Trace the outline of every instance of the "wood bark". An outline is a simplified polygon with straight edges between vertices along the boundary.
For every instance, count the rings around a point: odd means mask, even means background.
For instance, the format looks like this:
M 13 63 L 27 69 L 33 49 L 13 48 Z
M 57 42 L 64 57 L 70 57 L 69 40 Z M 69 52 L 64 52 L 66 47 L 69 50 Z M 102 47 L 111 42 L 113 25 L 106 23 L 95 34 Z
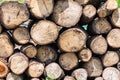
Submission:
M 83 48 L 86 43 L 87 36 L 86 35 L 84 31 L 80 29 L 76 28 L 72 28 L 70 29 L 69 29 L 60 34 L 58 41 L 58 46 L 59 44 L 60 49 L 66 52 L 75 52 L 79 51 Z
M 18 52 L 16 53 L 11 56 L 10 55 L 9 62 L 9 66 L 13 73 L 17 74 L 18 75 L 23 74 L 21 73 L 25 73 L 24 72 L 28 67 L 28 58 L 22 53 Z
M 60 55 L 59 59 L 59 63 L 63 69 L 67 70 L 71 70 L 77 66 L 78 64 L 78 59 L 76 55 L 74 54 L 76 53 L 64 53 Z
M 31 77 L 35 77 L 35 78 L 39 77 L 43 74 L 44 70 L 44 65 L 41 63 L 36 61 L 32 61 L 29 63 L 28 72 L 29 76 Z
M 101 35 L 97 36 L 91 40 L 90 47 L 90 49 L 94 52 L 92 53 L 99 54 L 100 55 L 105 54 L 106 50 L 107 52 L 107 46 L 108 48 L 107 43 L 107 42 L 105 38 Z
M 25 21 L 27 21 L 29 17 L 29 12 L 25 4 L 22 4 L 17 2 L 11 1 L 7 1 L 3 3 L 2 2 L 0 9 L 0 19 L 2 23 L 4 26 L 5 27 L 8 29 L 12 29 L 18 27 L 18 25 L 19 25 Z
M 89 78 L 90 77 L 96 77 L 101 75 L 103 70 L 103 67 L 101 62 L 99 58 L 95 57 L 92 57 L 90 61 L 84 64 L 85 69 L 87 70 Z
M 117 65 L 117 69 L 120 70 L 120 62 L 118 62 Z
M 20 27 L 16 28 L 13 32 L 13 34 L 12 34 L 15 41 L 20 44 L 24 44 L 28 43 L 30 39 L 30 35 L 28 30 L 26 29 L 28 28 L 23 27 Z
M 112 80 L 120 80 L 120 71 L 113 67 L 108 67 L 104 69 L 102 76 L 104 80 L 109 80 L 107 79 Z
M 49 16 L 52 12 L 53 11 L 54 1 L 52 0 L 26 0 L 26 2 L 29 8 L 31 13 L 32 13 L 32 15 L 39 19 L 40 18 L 45 18 Z
M 37 54 L 37 48 L 33 45 L 31 44 L 27 44 L 29 45 L 23 45 L 21 49 L 22 52 L 29 58 L 35 58 Z
M 48 46 L 42 46 L 38 48 L 37 49 L 37 56 L 36 54 L 37 59 L 44 63 L 48 64 L 56 60 L 57 58 L 57 53 L 52 47 Z
M 50 21 L 46 20 L 42 20 L 32 26 L 31 31 L 30 33 L 32 38 L 35 42 L 36 43 L 40 45 L 45 45 L 53 42 L 57 39 L 58 35 L 59 30 L 58 32 L 58 26 L 54 23 Z
M 107 41 L 110 47 L 115 48 L 120 48 L 120 42 L 119 44 L 120 40 L 120 34 L 119 36 L 120 32 L 120 29 L 115 28 L 113 29 L 108 33 L 107 37 Z
M 11 55 L 13 54 L 14 48 L 12 42 L 11 43 L 10 38 L 8 34 L 7 33 L 4 33 L 0 34 L 0 57 L 7 58 Z
M 80 5 L 76 2 L 72 0 L 60 0 L 59 2 L 58 0 L 54 8 L 53 13 L 53 19 L 56 23 L 62 27 L 71 27 L 77 24 L 82 14 L 82 6 Z
M 83 68 L 78 68 L 80 69 L 77 69 L 72 72 L 72 76 L 75 77 L 76 80 L 87 80 L 88 75 L 87 71 Z
M 103 57 L 102 62 L 105 67 L 109 67 L 114 65 L 118 63 L 119 59 L 119 56 L 117 52 L 113 51 L 107 51 L 105 55 Z
M 0 33 L 2 33 L 3 29 L 0 23 Z
M 83 62 L 87 62 L 91 59 L 92 55 L 92 52 L 89 48 L 85 48 L 81 50 L 78 55 L 81 61 L 82 60 Z

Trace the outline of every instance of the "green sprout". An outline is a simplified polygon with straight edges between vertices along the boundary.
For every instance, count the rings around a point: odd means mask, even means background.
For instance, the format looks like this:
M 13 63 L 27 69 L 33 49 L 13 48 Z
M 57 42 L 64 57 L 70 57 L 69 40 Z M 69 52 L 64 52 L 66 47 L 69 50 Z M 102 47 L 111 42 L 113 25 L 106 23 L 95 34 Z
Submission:
M 24 3 L 26 1 L 24 0 L 0 0 L 0 3 L 7 1 L 18 1 L 20 3 Z
M 119 9 L 120 7 L 120 0 L 117 0 L 118 6 Z
M 24 0 L 16 0 L 20 3 L 24 3 L 26 1 Z

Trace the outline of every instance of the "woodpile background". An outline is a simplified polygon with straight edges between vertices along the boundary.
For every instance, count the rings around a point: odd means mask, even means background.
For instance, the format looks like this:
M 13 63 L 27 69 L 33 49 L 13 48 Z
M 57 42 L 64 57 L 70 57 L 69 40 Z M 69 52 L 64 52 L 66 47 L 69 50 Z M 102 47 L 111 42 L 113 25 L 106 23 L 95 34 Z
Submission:
M 16 1 L 6 1 L 0 4 L 0 80 L 120 80 L 120 9 L 118 6 L 117 0 L 25 0 L 24 4 Z

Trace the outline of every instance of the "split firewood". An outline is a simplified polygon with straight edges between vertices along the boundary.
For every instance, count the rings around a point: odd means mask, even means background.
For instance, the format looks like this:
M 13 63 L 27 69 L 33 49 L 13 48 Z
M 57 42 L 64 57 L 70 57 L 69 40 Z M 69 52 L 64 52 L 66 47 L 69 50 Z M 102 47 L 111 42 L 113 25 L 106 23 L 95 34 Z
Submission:
M 105 34 L 109 32 L 112 28 L 112 27 L 109 22 L 108 22 L 106 18 L 95 18 L 90 26 L 89 28 L 88 26 L 89 31 L 94 34 Z
M 118 62 L 117 65 L 117 69 L 120 70 L 120 62 Z
M 94 17 L 96 14 L 96 9 L 93 5 L 89 4 L 87 5 L 83 8 L 83 13 L 81 19 L 82 23 L 86 24 L 92 21 Z
M 80 69 L 77 69 L 72 72 L 72 76 L 75 77 L 76 80 L 87 80 L 88 75 L 87 71 L 83 68 L 78 68 Z
M 13 73 L 17 74 L 18 75 L 23 74 L 21 73 L 25 73 L 24 72 L 28 67 L 28 58 L 22 53 L 18 52 L 16 53 L 11 56 L 10 55 L 9 62 L 9 66 Z
M 85 64 L 84 66 L 88 73 L 89 77 L 96 77 L 101 75 L 103 70 L 103 67 L 101 62 L 99 58 L 95 57 L 92 57 L 90 61 L 86 63 Z
M 84 31 L 78 28 L 71 28 L 65 31 L 61 34 L 60 35 L 58 40 L 58 44 L 61 50 L 65 51 L 66 52 L 75 52 L 79 51 L 83 48 L 86 43 L 87 36 L 86 35 Z
M 50 21 L 46 20 L 42 20 L 40 21 L 36 24 L 33 25 L 31 29 L 31 32 L 30 33 L 32 38 L 37 44 L 42 45 L 48 44 L 55 41 L 57 39 L 59 31 L 58 30 L 58 26 L 54 23 Z
M 103 80 L 103 77 L 97 77 L 93 80 Z
M 37 50 L 37 56 L 36 54 L 37 59 L 44 63 L 48 64 L 56 60 L 57 58 L 57 53 L 52 47 L 46 46 L 40 46 Z
M 115 28 L 113 29 L 108 33 L 107 37 L 107 41 L 110 47 L 111 46 L 113 48 L 120 48 L 120 42 L 119 44 L 120 40 L 120 34 L 119 36 L 120 32 L 120 29 Z
M 34 17 L 35 16 L 37 18 L 45 18 L 49 16 L 52 12 L 53 11 L 54 1 L 52 0 L 26 0 L 26 2 L 30 10 L 30 11 Z
M 43 74 L 44 70 L 44 65 L 42 63 L 35 61 L 31 61 L 29 64 L 28 73 L 30 77 L 36 77 L 34 78 L 39 77 Z
M 9 70 L 8 71 L 7 61 L 5 59 L 1 58 L 0 59 L 0 78 L 2 78 L 6 77 L 7 74 Z
M 63 69 L 68 70 L 72 70 L 74 68 L 78 65 L 78 59 L 75 53 L 64 53 L 60 55 L 59 59 L 59 63 Z
M 120 28 L 120 17 L 119 19 L 120 13 L 120 8 L 116 8 L 118 9 L 114 10 L 113 15 L 112 13 L 111 21 L 113 24 L 114 25 L 119 28 Z
M 2 2 L 0 9 L 0 19 L 2 23 L 7 29 L 11 29 L 15 28 L 23 22 L 28 20 L 29 16 L 29 12 L 25 4 L 18 3 L 18 2 L 11 1 L 7 1 L 3 3 Z
M 63 27 L 71 27 L 77 24 L 82 14 L 82 6 L 78 4 L 78 3 L 73 0 L 61 0 L 57 1 L 57 2 L 54 8 L 53 15 L 53 20 L 59 25 Z
M 83 62 L 87 62 L 91 59 L 92 55 L 92 52 L 89 48 L 85 48 L 81 50 L 78 55 L 81 61 L 82 60 Z
M 117 52 L 113 51 L 107 51 L 102 60 L 103 64 L 105 67 L 109 67 L 114 65 L 118 63 L 119 59 L 119 56 Z
M 75 80 L 74 77 L 70 76 L 66 76 L 65 75 L 64 80 Z
M 79 4 L 84 6 L 85 5 L 90 1 L 88 0 L 74 0 L 79 3 Z
M 13 44 L 11 43 L 9 35 L 7 33 L 4 33 L 0 34 L 0 57 L 7 58 L 11 55 L 12 55 L 13 51 L 14 51 Z
M 29 44 L 27 45 L 23 45 L 21 49 L 22 52 L 29 58 L 35 58 L 37 54 L 37 48 L 33 45 Z
M 105 38 L 101 35 L 100 35 L 98 36 L 97 36 L 91 40 L 90 47 L 93 52 L 93 53 L 98 54 L 100 55 L 105 54 L 106 51 L 108 46 L 107 47 L 107 42 Z
M 45 68 L 45 75 L 49 78 L 53 80 L 58 79 L 60 77 L 62 77 L 60 76 L 64 73 L 60 66 L 56 63 L 53 62 L 53 63 L 48 64 Z
M 11 72 L 7 74 L 6 79 L 7 80 L 24 80 L 23 77 L 24 76 L 14 74 L 14 73 Z
M 28 30 L 26 29 L 28 28 L 22 27 L 18 27 L 20 28 L 16 28 L 13 32 L 13 37 L 16 42 L 20 44 L 24 44 L 28 43 L 30 39 L 30 35 Z
M 120 80 L 120 71 L 113 67 L 108 67 L 106 68 L 105 68 L 102 75 L 104 80 Z

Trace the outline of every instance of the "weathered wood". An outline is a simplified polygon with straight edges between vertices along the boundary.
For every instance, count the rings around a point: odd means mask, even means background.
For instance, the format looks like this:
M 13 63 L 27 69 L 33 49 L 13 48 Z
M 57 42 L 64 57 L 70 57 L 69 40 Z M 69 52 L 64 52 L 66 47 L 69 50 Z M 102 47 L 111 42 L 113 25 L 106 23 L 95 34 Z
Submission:
M 27 45 L 23 45 L 21 49 L 22 52 L 29 58 L 35 58 L 37 54 L 37 48 L 33 45 L 29 44 Z
M 120 71 L 113 67 L 108 67 L 104 69 L 102 76 L 104 80 L 120 80 Z
M 81 50 L 78 55 L 81 61 L 82 60 L 83 62 L 87 62 L 91 59 L 92 55 L 92 52 L 89 48 L 85 48 Z
M 64 80 L 75 80 L 74 77 L 70 76 L 66 76 L 65 75 Z
M 13 73 L 17 74 L 18 75 L 23 74 L 21 73 L 25 73 L 24 72 L 28 67 L 28 58 L 22 53 L 18 52 L 16 53 L 11 56 L 10 55 L 9 62 L 9 66 Z
M 0 19 L 2 23 L 4 26 L 5 27 L 8 29 L 12 29 L 18 27 L 18 25 L 19 25 L 23 22 L 28 20 L 29 16 L 29 12 L 25 4 L 18 3 L 18 2 L 11 1 L 7 1 L 3 3 L 2 2 L 0 9 Z
M 60 66 L 56 63 L 53 62 L 53 63 L 48 64 L 45 68 L 45 75 L 49 78 L 54 80 L 59 78 L 63 73 L 63 71 Z
M 66 52 L 75 52 L 79 51 L 83 48 L 86 43 L 87 36 L 86 35 L 84 31 L 78 28 L 71 28 L 67 30 L 60 34 L 58 41 L 58 46 L 59 44 L 60 49 Z
M 100 55 L 105 54 L 106 50 L 107 52 L 107 46 L 108 48 L 107 43 L 107 42 L 105 38 L 101 35 L 100 35 L 98 36 L 97 36 L 91 40 L 90 47 L 93 52 L 93 53 L 98 54 Z
M 76 2 L 72 0 L 61 0 L 57 1 L 57 2 L 54 8 L 53 13 L 53 20 L 59 25 L 63 27 L 71 27 L 77 24 L 82 14 L 82 6 L 80 5 Z
M 24 80 L 23 77 L 24 76 L 14 74 L 14 73 L 11 72 L 7 74 L 6 79 L 7 80 Z
M 119 59 L 118 53 L 114 51 L 107 51 L 105 55 L 103 57 L 102 62 L 105 67 L 109 67 L 114 65 L 118 63 Z
M 0 34 L 0 57 L 7 58 L 11 55 L 12 55 L 12 54 L 14 50 L 13 44 L 11 43 L 9 35 L 7 33 L 4 33 Z
M 83 68 L 79 68 L 77 69 L 72 72 L 72 76 L 75 77 L 76 80 L 87 80 L 88 75 L 87 71 Z
M 30 35 L 28 30 L 26 29 L 28 28 L 23 27 L 19 27 L 15 29 L 12 34 L 15 41 L 20 44 L 24 44 L 28 43 L 30 39 Z
M 59 63 L 63 69 L 68 70 L 72 70 L 74 68 L 78 65 L 78 59 L 75 53 L 64 53 L 60 55 L 59 59 Z
M 36 43 L 42 45 L 48 44 L 53 42 L 57 39 L 58 35 L 59 30 L 58 32 L 58 26 L 54 23 L 50 21 L 46 20 L 42 20 L 32 26 L 31 31 L 30 33 L 32 38 L 35 42 Z
M 94 34 L 105 34 L 109 32 L 112 28 L 112 27 L 109 22 L 108 22 L 106 18 L 95 18 L 90 26 L 89 28 L 88 26 L 89 32 L 90 32 Z
M 26 0 L 26 2 L 30 10 L 30 11 L 34 17 L 35 16 L 37 18 L 45 18 L 49 16 L 52 12 L 53 11 L 54 1 L 52 0 Z
M 103 67 L 101 62 L 99 58 L 95 57 L 92 57 L 90 61 L 84 64 L 85 69 L 87 70 L 89 78 L 90 77 L 96 77 L 101 75 L 103 70 Z
M 83 9 L 82 17 L 81 18 L 81 22 L 85 24 L 87 24 L 91 22 L 96 14 L 96 9 L 93 5 L 89 4 L 87 6 L 86 4 L 84 8 Z
M 39 77 L 43 74 L 44 70 L 44 65 L 41 63 L 36 61 L 32 61 L 29 63 L 28 72 L 29 76 L 32 77 L 36 77 L 34 78 Z
M 120 32 L 120 29 L 115 28 L 113 29 L 108 33 L 107 37 L 107 41 L 110 47 L 111 46 L 113 48 L 120 48 L 120 42 L 119 44 L 120 40 L 120 34 L 119 36 Z
M 48 46 L 39 46 L 41 47 L 37 48 L 37 56 L 36 54 L 37 59 L 44 63 L 48 64 L 56 60 L 57 58 L 57 53 L 52 47 Z

